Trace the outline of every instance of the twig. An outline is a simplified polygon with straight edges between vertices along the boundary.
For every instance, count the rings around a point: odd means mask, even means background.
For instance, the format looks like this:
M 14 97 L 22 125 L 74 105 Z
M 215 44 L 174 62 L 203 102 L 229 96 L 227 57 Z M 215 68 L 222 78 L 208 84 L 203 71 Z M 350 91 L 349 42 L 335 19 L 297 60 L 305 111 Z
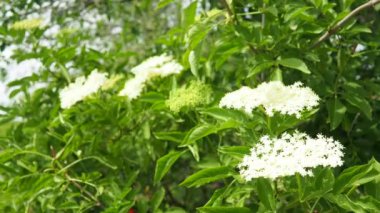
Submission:
M 347 15 L 334 26 L 325 32 L 311 47 L 311 49 L 312 49 L 318 46 L 324 41 L 332 35 L 336 33 L 345 25 L 347 21 L 356 15 L 363 10 L 364 10 L 370 7 L 374 7 L 376 4 L 380 3 L 380 0 L 371 0 L 366 3 L 363 4 L 356 8 Z
M 224 6 L 227 10 L 227 12 L 230 18 L 234 19 L 232 20 L 235 21 L 237 23 L 238 23 L 238 19 L 235 17 L 234 13 L 230 7 L 229 6 L 226 0 L 222 0 L 222 2 Z
M 308 212 L 310 213 L 314 213 L 314 210 L 318 203 L 320 199 L 321 198 L 318 198 L 313 205 L 310 211 Z
M 86 194 L 89 198 L 95 202 L 97 206 L 103 207 L 102 203 L 91 193 L 85 189 L 79 184 L 78 185 L 77 180 L 72 178 L 66 173 L 65 176 L 70 183 L 71 183 L 81 191 L 81 193 L 82 193 Z
M 265 13 L 262 13 L 261 18 L 261 28 L 264 29 L 265 27 L 266 21 L 266 17 Z M 267 4 L 263 3 L 263 7 L 265 10 L 266 5 Z

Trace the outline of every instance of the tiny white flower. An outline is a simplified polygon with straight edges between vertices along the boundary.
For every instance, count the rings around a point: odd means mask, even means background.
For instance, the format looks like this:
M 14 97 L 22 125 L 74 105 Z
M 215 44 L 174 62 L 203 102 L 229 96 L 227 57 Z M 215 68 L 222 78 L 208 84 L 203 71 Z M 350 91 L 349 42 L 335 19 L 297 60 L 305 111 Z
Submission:
M 158 56 L 154 56 L 147 59 L 140 64 L 132 68 L 131 71 L 133 74 L 145 77 L 147 79 L 157 76 L 165 77 L 171 74 L 178 74 L 182 71 L 183 67 L 174 60 L 172 56 L 169 56 L 165 54 Z
M 261 84 L 256 88 L 252 89 L 248 87 L 243 87 L 240 89 L 226 94 L 221 100 L 219 106 L 228 108 L 244 110 L 247 113 L 251 113 L 253 109 L 259 106 L 263 106 L 266 112 L 269 116 L 273 116 L 274 112 L 278 112 L 281 114 L 294 115 L 299 118 L 303 110 L 309 110 L 318 105 L 319 98 L 309 87 L 302 87 L 302 84 L 298 82 L 289 86 L 285 86 L 281 81 L 272 81 L 267 83 L 265 82 Z
M 303 176 L 308 176 L 312 175 L 312 169 L 319 166 L 328 167 L 328 166 L 333 167 L 341 166 L 343 163 L 342 156 L 343 158 L 343 146 L 337 141 L 319 134 L 315 139 L 303 133 L 297 132 L 292 135 L 285 132 L 280 138 L 271 138 L 268 136 L 263 136 L 257 144 L 251 149 L 251 153 L 245 156 L 242 161 L 238 166 L 241 176 L 247 181 L 261 177 L 273 179 L 280 177 L 295 175 L 297 173 Z
M 136 77 L 126 81 L 124 88 L 119 92 L 119 96 L 128 96 L 129 99 L 132 100 L 136 98 L 141 94 L 143 89 L 145 85 L 145 80 L 144 78 Z
M 362 44 L 358 44 L 355 49 L 355 52 L 360 52 L 366 49 L 366 48 L 367 47 Z
M 164 54 L 159 56 L 154 56 L 147 59 L 140 64 L 132 68 L 131 71 L 135 76 L 135 77 L 127 81 L 124 88 L 119 93 L 120 96 L 127 96 L 131 99 L 137 98 L 141 93 L 144 87 L 146 82 L 153 78 L 158 76 L 160 77 L 164 77 L 168 76 L 172 74 L 179 74 L 183 69 L 182 65 L 181 65 L 174 60 L 172 56 Z
M 87 77 L 87 80 L 83 75 L 82 77 L 78 77 L 75 81 L 60 91 L 61 108 L 69 108 L 76 103 L 82 100 L 88 96 L 96 92 L 104 83 L 107 79 L 106 74 L 104 73 L 100 73 L 95 70 Z
M 120 34 L 122 32 L 123 28 L 119 26 L 117 26 L 111 29 L 111 34 L 115 34 L 113 35 L 117 34 Z
M 251 88 L 245 86 L 235 91 L 229 93 L 224 96 L 221 100 L 219 106 L 222 107 L 245 110 L 244 111 L 247 113 L 251 113 L 253 109 L 257 107 L 263 102 L 262 100 L 263 96 L 254 96 Z

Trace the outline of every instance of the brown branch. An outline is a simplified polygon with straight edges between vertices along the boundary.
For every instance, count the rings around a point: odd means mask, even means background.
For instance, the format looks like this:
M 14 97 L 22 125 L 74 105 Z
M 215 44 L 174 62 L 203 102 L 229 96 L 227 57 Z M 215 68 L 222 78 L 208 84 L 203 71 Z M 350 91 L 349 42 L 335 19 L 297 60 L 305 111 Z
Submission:
M 311 49 L 312 49 L 318 46 L 324 41 L 332 35 L 338 32 L 347 22 L 350 19 L 362 11 L 370 7 L 374 7 L 376 4 L 380 3 L 380 0 L 369 0 L 368 2 L 363 4 L 356 8 L 347 15 L 334 26 L 325 32 L 311 47 Z

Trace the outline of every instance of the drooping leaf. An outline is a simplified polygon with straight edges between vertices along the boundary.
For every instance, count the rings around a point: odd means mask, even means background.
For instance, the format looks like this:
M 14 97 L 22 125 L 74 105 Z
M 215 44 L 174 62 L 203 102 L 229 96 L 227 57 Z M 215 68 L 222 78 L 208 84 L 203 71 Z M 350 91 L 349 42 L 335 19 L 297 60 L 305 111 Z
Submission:
M 174 1 L 175 0 L 160 0 L 156 8 L 156 10 L 158 10 L 166 6 Z
M 175 152 L 171 152 L 157 160 L 155 172 L 154 177 L 154 182 L 157 183 L 159 182 L 170 169 L 172 166 L 182 154 L 183 154 L 187 151 L 183 151 L 181 152 L 177 151 Z
M 160 187 L 155 193 L 152 199 L 152 205 L 151 203 L 152 212 L 157 212 L 158 209 L 164 198 L 165 194 L 165 189 L 162 187 Z
M 352 105 L 356 107 L 370 120 L 372 119 L 372 109 L 368 101 L 362 97 L 358 96 L 354 94 L 348 94 L 344 96 L 346 101 Z
M 276 62 L 281 65 L 289 68 L 296 69 L 306 74 L 310 74 L 311 72 L 308 68 L 306 64 L 301 60 L 297 58 L 285 58 L 280 60 Z
M 201 124 L 197 126 L 196 126 L 189 131 L 181 144 L 181 146 L 184 146 L 189 145 L 206 136 L 217 132 L 218 128 L 214 125 L 208 124 Z
M 275 70 L 274 68 L 274 71 L 271 73 L 270 78 L 271 81 L 282 81 L 283 79 L 282 75 L 282 71 L 278 66 Z
M 298 189 L 300 194 L 300 199 L 302 202 L 313 199 L 317 199 L 321 197 L 332 190 L 334 185 L 335 178 L 330 168 L 318 168 L 313 171 L 313 176 L 307 177 L 309 176 L 303 177 L 300 179 L 302 187 Z
M 223 147 L 219 147 L 218 151 L 223 154 L 226 154 L 230 156 L 239 159 L 237 160 L 242 160 L 242 158 L 246 155 L 250 153 L 250 148 L 246 146 L 221 146 Z
M 324 197 L 331 202 L 348 211 L 357 213 L 378 212 L 380 211 L 380 202 L 372 197 L 371 196 L 367 196 L 356 199 L 351 198 L 346 195 L 340 194 L 329 194 Z
M 374 159 L 371 159 L 368 164 L 363 165 L 353 166 L 346 169 L 338 176 L 335 183 L 333 192 L 337 194 L 337 193 L 341 193 L 346 189 L 350 188 L 354 186 L 358 186 L 365 183 L 370 182 L 380 177 L 380 167 L 378 162 Z
M 271 68 L 271 67 L 276 64 L 275 63 L 274 61 L 267 61 L 269 62 L 265 62 L 258 65 L 253 68 L 249 73 L 247 77 L 248 77 L 248 78 L 258 74 L 262 72 L 267 69 Z
M 181 143 L 185 137 L 185 133 L 176 131 L 171 131 L 169 132 L 155 132 L 154 135 L 158 140 L 163 140 L 170 141 L 178 143 Z
M 194 23 L 195 19 L 196 13 L 198 2 L 196 1 L 194 1 L 187 7 L 183 10 L 182 17 L 182 28 L 185 29 Z
M 365 190 L 366 194 L 370 195 L 375 198 L 375 199 L 380 200 L 380 176 L 372 181 L 365 184 L 364 185 Z
M 189 59 L 190 69 L 192 73 L 195 77 L 198 77 L 198 56 L 197 56 L 195 51 L 191 51 L 189 55 Z
M 246 121 L 246 117 L 247 117 L 243 112 L 235 110 L 232 110 L 220 108 L 209 108 L 200 112 L 201 114 L 205 114 L 213 117 L 219 120 L 225 121 L 232 120 L 243 122 Z
M 198 208 L 199 211 L 205 213 L 249 213 L 253 212 L 248 208 L 244 207 L 222 207 L 217 206 L 213 207 L 204 207 Z
M 204 207 L 211 206 L 218 206 L 219 202 L 220 204 L 223 197 L 222 196 L 225 192 L 227 189 L 227 187 L 223 187 L 223 188 L 215 190 L 213 194 L 206 204 L 205 203 Z
M 271 211 L 275 211 L 276 209 L 276 202 L 273 188 L 272 187 L 271 183 L 268 179 L 262 178 L 258 178 L 256 183 L 258 195 L 261 202 L 262 202 L 266 209 L 270 210 Z
M 231 176 L 235 173 L 234 172 L 230 167 L 217 167 L 213 168 L 209 168 L 201 170 L 188 177 L 180 184 L 181 186 L 192 187 L 198 187 L 208 183 L 223 179 Z
M 327 109 L 329 114 L 330 128 L 332 130 L 336 129 L 342 121 L 344 117 L 345 113 L 347 109 L 339 100 L 340 99 L 335 98 L 334 100 L 327 101 Z

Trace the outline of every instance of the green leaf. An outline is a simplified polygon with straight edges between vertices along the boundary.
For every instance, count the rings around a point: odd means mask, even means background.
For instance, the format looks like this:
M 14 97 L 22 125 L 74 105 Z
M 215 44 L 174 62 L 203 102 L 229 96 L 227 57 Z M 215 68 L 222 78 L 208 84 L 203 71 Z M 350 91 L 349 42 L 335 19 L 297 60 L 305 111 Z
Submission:
M 174 207 L 170 208 L 166 210 L 165 209 L 165 213 L 186 213 L 188 212 L 184 210 L 181 208 L 177 207 Z
M 200 212 L 207 213 L 249 213 L 253 212 L 248 208 L 244 207 L 224 207 L 217 206 L 213 207 L 205 207 L 197 208 Z
M 313 176 L 308 176 L 300 178 L 301 187 L 298 190 L 300 194 L 299 195 L 301 202 L 305 202 L 305 201 L 313 199 L 317 199 L 321 197 L 333 189 L 335 180 L 334 174 L 332 172 L 330 168 L 316 168 L 313 172 Z
M 198 77 L 198 58 L 195 51 L 191 51 L 189 55 L 189 59 L 190 69 L 192 73 L 195 77 Z
M 8 148 L 9 149 L 2 150 L 0 153 L 0 164 L 4 164 L 7 161 L 13 158 L 21 152 L 14 149 Z
M 217 132 L 218 128 L 214 125 L 208 124 L 202 124 L 197 126 L 196 126 L 189 131 L 181 144 L 181 146 L 184 146 L 189 145 L 194 143 L 198 140 L 206 136 Z
M 380 211 L 380 202 L 372 197 L 370 196 L 361 197 L 357 199 L 353 199 L 349 197 L 346 195 L 338 194 L 340 195 L 333 194 L 329 194 L 325 196 L 326 199 L 331 202 L 348 211 L 351 211 L 357 213 L 378 212 Z
M 335 183 L 333 192 L 337 194 L 342 192 L 346 189 L 355 186 L 355 187 L 372 181 L 380 177 L 380 166 L 378 162 L 374 159 L 373 159 L 367 164 L 350 167 L 344 170 L 338 177 Z
M 188 145 L 187 147 L 190 151 L 196 161 L 199 162 L 200 158 L 199 155 L 199 151 L 198 146 L 195 142 L 194 144 Z
M 152 212 L 157 212 L 158 209 L 164 198 L 165 194 L 165 189 L 162 187 L 160 187 L 155 193 L 152 199 L 152 205 L 151 203 L 152 208 Z
M 371 196 L 363 196 L 365 197 L 361 197 L 354 201 L 358 204 L 358 205 L 367 210 L 366 212 L 380 212 L 380 200 L 375 198 Z
M 281 69 L 277 67 L 271 74 L 270 76 L 270 80 L 273 81 L 281 81 L 283 80 L 282 75 L 282 71 Z
M 226 154 L 239 160 L 242 160 L 244 156 L 250 153 L 250 148 L 246 146 L 221 146 L 223 147 L 219 147 L 218 151 L 221 153 Z
M 157 160 L 155 172 L 154 177 L 154 183 L 158 183 L 164 176 L 169 170 L 179 157 L 187 151 L 178 152 L 178 151 L 176 152 L 171 152 Z
M 67 61 L 71 60 L 76 55 L 76 51 L 77 47 L 75 46 L 71 46 L 69 47 L 65 47 L 61 49 L 56 53 L 56 57 L 59 58 L 62 62 L 62 60 Z
M 247 77 L 248 77 L 248 78 L 258 74 L 265 70 L 270 68 L 274 65 L 277 64 L 273 61 L 268 61 L 263 63 L 262 63 L 254 67 L 249 73 Z
M 295 58 L 285 58 L 287 59 L 282 59 L 277 62 L 277 63 L 281 65 L 289 68 L 296 69 L 306 74 L 310 74 L 311 73 L 307 66 L 302 60 Z
M 211 182 L 226 178 L 231 176 L 235 173 L 234 172 L 230 167 L 217 167 L 213 168 L 207 168 L 199 171 L 195 173 L 187 178 L 179 185 L 184 186 L 185 186 L 189 188 L 192 187 L 198 187 Z
M 329 113 L 330 129 L 331 130 L 333 130 L 337 128 L 342 121 L 344 116 L 347 109 L 339 100 L 340 99 L 335 98 L 334 100 L 330 100 L 326 102 L 328 113 Z
M 313 7 L 302 7 L 300 8 L 295 8 L 289 13 L 285 14 L 284 19 L 285 23 L 286 22 L 296 19 L 301 20 L 299 19 L 304 19 L 309 20 L 313 18 L 306 12 L 306 11 L 312 8 Z
M 188 51 L 195 49 L 195 48 L 200 42 L 204 40 L 204 39 L 212 28 L 212 25 L 208 23 L 198 22 L 197 22 L 191 26 L 188 31 L 185 38 L 185 41 L 188 47 Z M 189 51 L 188 54 L 190 53 Z
M 228 188 L 229 187 L 225 187 L 218 189 L 214 191 L 213 195 L 211 197 L 204 206 L 206 207 L 209 206 L 213 206 L 217 205 L 221 202 L 223 198 L 223 194 L 225 193 Z
M 237 121 L 244 122 L 247 120 L 247 116 L 242 112 L 237 110 L 233 110 L 220 108 L 210 108 L 200 112 L 201 114 L 205 114 L 215 118 L 222 121 L 234 120 Z
M 160 0 L 156 8 L 156 10 L 158 10 L 166 6 L 174 1 L 175 0 Z
M 270 180 L 263 178 L 258 178 L 256 183 L 258 195 L 260 200 L 265 207 L 265 208 L 269 210 L 274 211 L 276 210 L 276 203 L 274 193 Z
M 176 131 L 173 131 L 169 132 L 157 132 L 153 133 L 155 137 L 159 140 L 171 141 L 173 142 L 180 143 L 184 140 L 185 136 L 185 133 Z
M 148 92 L 150 93 L 143 94 L 139 99 L 139 101 L 150 103 L 155 104 L 153 103 L 162 102 L 166 100 L 166 98 L 163 94 L 155 92 Z
M 196 15 L 197 5 L 198 5 L 198 1 L 193 1 L 188 7 L 183 10 L 182 17 L 182 24 L 181 28 L 184 29 L 185 29 L 194 23 Z
M 336 204 L 340 207 L 346 210 L 352 211 L 356 213 L 365 213 L 365 210 L 360 207 L 360 206 L 356 204 L 352 201 L 345 195 L 340 195 L 342 194 L 337 195 L 331 194 L 329 194 L 325 196 L 326 199 L 331 202 Z
M 218 124 L 217 127 L 217 131 L 223 130 L 226 129 L 237 128 L 243 125 L 239 122 L 232 120 L 228 120 L 230 121 L 226 121 Z
M 372 120 L 372 109 L 368 101 L 362 97 L 358 96 L 354 94 L 348 94 L 344 96 L 346 101 L 352 105 L 356 107 L 370 120 Z
M 374 180 L 370 182 L 365 184 L 364 186 L 366 194 L 373 196 L 375 199 L 380 200 L 380 176 Z
M 346 30 L 342 31 L 342 33 L 348 33 L 352 35 L 352 34 L 365 33 L 372 33 L 372 32 L 371 28 L 370 28 L 366 26 L 355 26 L 351 28 Z

